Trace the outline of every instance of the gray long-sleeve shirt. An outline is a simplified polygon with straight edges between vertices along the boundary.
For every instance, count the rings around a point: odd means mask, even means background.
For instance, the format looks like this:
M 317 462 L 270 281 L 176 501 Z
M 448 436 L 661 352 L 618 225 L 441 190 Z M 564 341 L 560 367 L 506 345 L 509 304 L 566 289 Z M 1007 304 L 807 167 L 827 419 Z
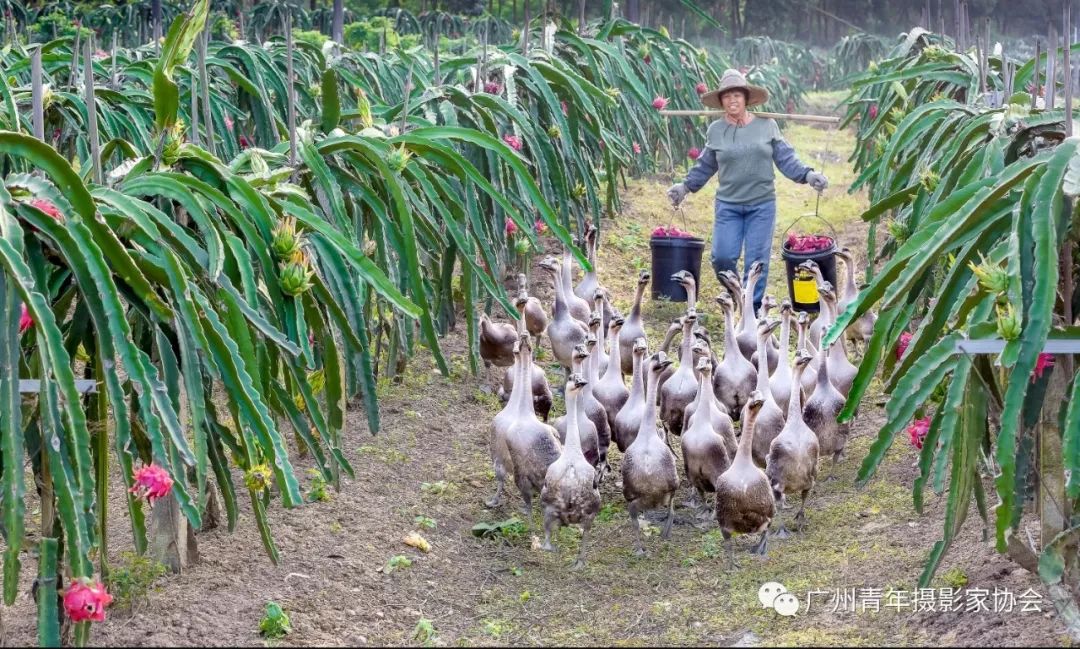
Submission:
M 717 200 L 739 204 L 755 204 L 775 199 L 773 164 L 789 179 L 798 183 L 806 183 L 806 174 L 813 169 L 800 162 L 793 148 L 783 137 L 774 119 L 756 117 L 745 126 L 735 126 L 722 119 L 713 122 L 707 130 L 705 147 L 684 182 L 691 191 L 698 192 L 714 174 L 718 174 Z

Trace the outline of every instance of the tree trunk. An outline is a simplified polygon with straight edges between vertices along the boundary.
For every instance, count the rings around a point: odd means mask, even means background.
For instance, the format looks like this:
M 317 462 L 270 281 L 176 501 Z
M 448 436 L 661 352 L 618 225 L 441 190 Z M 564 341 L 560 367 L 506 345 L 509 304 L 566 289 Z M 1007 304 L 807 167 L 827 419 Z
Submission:
M 151 5 L 151 11 L 152 31 L 153 39 L 156 43 L 162 36 L 162 5 L 161 0 L 152 0 Z
M 343 0 L 333 0 L 332 33 L 332 40 L 338 43 L 343 43 L 343 27 L 344 15 Z

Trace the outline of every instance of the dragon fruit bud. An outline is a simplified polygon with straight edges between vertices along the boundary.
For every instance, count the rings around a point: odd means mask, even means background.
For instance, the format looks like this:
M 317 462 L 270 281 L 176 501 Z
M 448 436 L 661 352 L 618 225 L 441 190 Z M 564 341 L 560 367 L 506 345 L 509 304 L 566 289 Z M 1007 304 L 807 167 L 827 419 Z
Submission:
M 151 463 L 135 471 L 134 475 L 135 485 L 129 490 L 139 498 L 145 498 L 151 505 L 156 500 L 167 496 L 171 491 L 173 480 L 166 470 L 155 464 Z
M 550 137 L 557 140 L 561 138 L 561 130 L 557 125 L 553 125 L 548 128 L 547 132 Z
M 875 119 L 878 114 L 878 107 L 876 103 L 870 105 L 868 112 L 870 119 Z
M 499 83 L 489 81 L 484 83 L 484 90 L 486 93 L 496 95 L 501 94 L 502 87 Z
M 641 152 L 641 148 L 639 143 L 637 142 L 633 142 L 632 145 L 632 149 L 635 154 L 640 154 Z
M 309 261 L 302 250 L 296 250 L 288 262 L 282 264 L 279 279 L 279 284 L 283 292 L 291 296 L 296 297 L 313 287 L 310 280 L 313 276 Z
M 708 90 L 708 86 L 702 82 L 698 82 L 695 87 L 697 94 L 705 94 Z
M 19 333 L 21 334 L 33 326 L 34 322 L 25 303 L 21 303 L 21 311 L 19 323 Z
M 663 110 L 668 104 L 669 100 L 667 98 L 660 96 L 656 96 L 652 102 L 653 107 L 658 110 Z
M 539 235 L 543 235 L 546 234 L 548 229 L 546 224 L 541 219 L 537 219 L 534 223 L 534 232 Z
M 285 260 L 290 258 L 302 247 L 303 241 L 301 234 L 296 227 L 296 223 L 294 218 L 289 217 L 285 219 L 272 231 L 273 237 L 271 244 L 271 250 L 275 257 L 280 260 Z
M 99 581 L 93 582 L 84 577 L 73 582 L 63 593 L 63 602 L 66 615 L 73 622 L 93 621 L 100 622 L 105 620 L 105 609 L 112 601 L 112 596 L 106 591 L 105 586 Z
M 520 238 L 516 240 L 514 245 L 516 253 L 521 256 L 528 254 L 531 249 L 531 245 L 530 241 L 526 238 Z
M 506 236 L 511 236 L 517 231 L 518 227 L 514 221 L 508 217 L 507 217 L 504 224 L 504 228 Z
M 692 147 L 687 154 L 690 159 L 696 161 L 700 157 L 701 153 L 700 149 L 696 147 Z
M 272 474 L 269 468 L 266 464 L 258 464 L 245 473 L 244 481 L 246 486 L 250 489 L 256 492 L 261 492 L 265 490 L 270 486 L 272 479 Z
M 411 157 L 410 151 L 401 146 L 396 148 L 391 149 L 387 156 L 387 165 L 393 170 L 400 173 L 404 170 Z

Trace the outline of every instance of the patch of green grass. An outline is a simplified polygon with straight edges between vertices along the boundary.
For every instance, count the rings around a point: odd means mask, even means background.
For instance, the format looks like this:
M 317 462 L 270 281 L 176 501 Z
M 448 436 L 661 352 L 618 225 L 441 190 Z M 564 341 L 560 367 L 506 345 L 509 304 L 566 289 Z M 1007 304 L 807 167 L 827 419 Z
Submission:
M 425 516 L 421 515 L 417 515 L 414 519 L 414 523 L 421 528 L 434 530 L 437 526 L 437 522 L 435 519 Z
M 278 603 L 270 601 L 266 606 L 265 612 L 259 624 L 260 635 L 269 639 L 279 639 L 292 632 L 291 622 L 288 616 Z
M 311 484 L 305 496 L 306 502 L 329 502 L 331 497 L 327 488 L 327 483 L 321 473 L 316 469 L 309 469 L 308 473 L 311 478 Z
M 395 555 L 389 559 L 384 569 L 384 573 L 388 574 L 396 570 L 411 567 L 413 562 L 406 555 Z
M 156 580 L 167 574 L 168 568 L 164 565 L 149 557 L 141 556 L 131 552 L 123 552 L 120 557 L 120 561 L 110 567 L 105 583 L 108 591 L 113 598 L 113 609 L 130 609 L 147 596 Z
M 512 542 L 525 538 L 528 533 L 528 529 L 524 521 L 515 515 L 509 519 L 497 522 L 478 522 L 472 528 L 472 534 L 479 538 L 502 538 Z
M 372 457 L 388 465 L 404 464 L 409 460 L 408 455 L 396 449 L 386 447 L 377 445 L 366 444 L 359 447 L 357 453 Z
M 412 639 L 417 642 L 425 646 L 432 646 L 435 642 L 437 638 L 437 632 L 431 620 L 422 617 L 414 628 Z
M 967 575 L 963 570 L 958 567 L 953 567 L 940 575 L 939 580 L 946 586 L 956 589 L 962 588 L 967 585 L 969 580 Z

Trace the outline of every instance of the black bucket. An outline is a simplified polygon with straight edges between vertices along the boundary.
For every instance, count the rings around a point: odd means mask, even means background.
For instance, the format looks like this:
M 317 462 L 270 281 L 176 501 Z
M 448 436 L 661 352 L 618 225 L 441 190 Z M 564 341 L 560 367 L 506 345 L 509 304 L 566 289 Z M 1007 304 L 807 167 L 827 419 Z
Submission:
M 674 302 L 686 302 L 688 298 L 686 291 L 682 286 L 671 280 L 673 273 L 685 270 L 692 274 L 696 282 L 700 285 L 700 271 L 702 255 L 705 243 L 702 239 L 694 238 L 664 237 L 652 237 L 650 241 L 651 255 L 651 293 L 652 299 L 666 298 Z
M 804 311 L 814 314 L 820 310 L 818 291 L 814 274 L 797 267 L 805 261 L 812 260 L 817 264 L 824 278 L 836 288 L 836 268 L 837 236 L 835 231 L 829 223 L 815 214 L 803 216 L 814 216 L 826 224 L 832 232 L 832 245 L 824 250 L 805 253 L 793 252 L 787 249 L 787 234 L 803 217 L 795 220 L 781 236 L 781 253 L 785 263 L 789 296 L 795 312 Z

